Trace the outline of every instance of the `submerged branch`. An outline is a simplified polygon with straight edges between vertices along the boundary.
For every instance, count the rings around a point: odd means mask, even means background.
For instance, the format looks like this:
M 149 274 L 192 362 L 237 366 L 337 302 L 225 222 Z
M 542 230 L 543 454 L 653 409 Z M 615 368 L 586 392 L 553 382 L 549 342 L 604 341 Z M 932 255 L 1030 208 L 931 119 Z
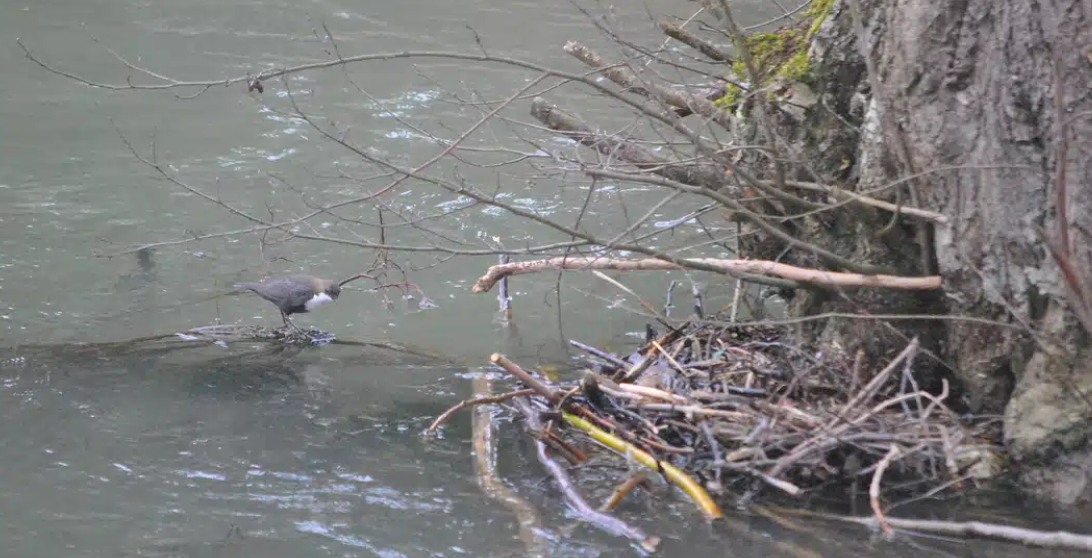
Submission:
M 977 521 L 960 522 L 956 521 L 909 519 L 887 517 L 883 520 L 894 529 L 939 535 L 962 536 L 974 536 L 1043 548 L 1092 551 L 1092 536 L 1063 531 L 1050 532 Z M 829 514 L 805 510 L 778 509 L 784 513 L 821 518 L 859 525 L 872 529 L 879 528 L 879 521 L 875 516 L 864 517 Z
M 546 445 L 537 435 L 535 443 L 538 459 L 554 479 L 567 501 L 582 519 L 609 533 L 637 541 L 646 552 L 655 552 L 660 544 L 660 538 L 650 535 L 618 518 L 590 506 L 576 488 L 566 469 L 547 454 Z M 539 412 L 523 399 L 517 398 L 513 402 L 526 419 L 528 429 L 537 433 L 545 432 L 538 416 Z
M 533 506 L 513 492 L 500 478 L 496 471 L 495 463 L 496 445 L 494 435 L 494 426 L 489 409 L 483 405 L 474 408 L 473 423 L 476 475 L 483 492 L 510 510 L 518 518 L 520 537 L 524 543 L 529 556 L 540 557 L 550 556 L 548 541 L 542 534 L 541 520 Z M 474 380 L 475 401 L 497 398 L 490 396 L 491 382 L 486 376 L 481 375 Z
M 490 396 L 479 394 L 472 398 L 464 400 L 453 406 L 443 413 L 430 425 L 424 434 L 434 434 L 450 416 L 465 408 L 483 405 L 499 403 L 509 400 L 515 397 L 531 395 L 537 392 L 531 389 L 525 389 L 503 394 Z
M 681 470 L 668 463 L 658 459 L 621 437 L 625 431 L 616 429 L 616 434 L 609 433 L 597 426 L 594 422 L 608 425 L 611 424 L 583 406 L 570 405 L 566 407 L 587 417 L 579 417 L 571 412 L 562 411 L 562 419 L 570 425 L 580 429 L 597 441 L 621 454 L 632 458 L 644 466 L 661 473 L 687 493 L 709 518 L 720 518 L 723 514 L 719 507 L 702 487 Z M 494 353 L 490 358 L 491 362 L 501 367 L 533 389 L 549 403 L 554 406 L 562 406 L 567 402 L 566 396 L 533 377 L 519 366 L 500 354 Z
M 720 508 L 703 488 L 683 471 L 668 463 L 658 460 L 646 452 L 611 434 L 596 427 L 586 420 L 564 411 L 562 417 L 566 423 L 584 431 L 595 440 L 621 454 L 632 458 L 642 465 L 650 469 L 661 473 L 687 493 L 710 519 L 715 519 L 723 517 L 723 513 Z

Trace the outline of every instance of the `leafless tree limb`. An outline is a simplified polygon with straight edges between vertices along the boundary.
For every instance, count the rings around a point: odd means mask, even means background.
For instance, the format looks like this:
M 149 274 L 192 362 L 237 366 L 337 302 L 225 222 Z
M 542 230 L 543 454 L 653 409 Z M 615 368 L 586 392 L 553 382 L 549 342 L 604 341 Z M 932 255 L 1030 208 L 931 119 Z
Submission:
M 565 257 L 545 260 L 536 260 L 510 263 L 491 266 L 473 287 L 473 292 L 488 292 L 501 277 L 533 273 L 556 269 L 579 270 L 666 271 L 684 270 L 696 264 L 727 274 L 729 270 L 746 272 L 758 275 L 771 275 L 810 285 L 845 288 L 881 288 L 915 290 L 934 290 L 942 288 L 942 281 L 939 276 L 919 277 L 904 277 L 881 275 L 866 275 L 806 269 L 771 261 L 704 258 L 683 259 L 681 265 L 659 259 L 630 260 L 613 258 Z

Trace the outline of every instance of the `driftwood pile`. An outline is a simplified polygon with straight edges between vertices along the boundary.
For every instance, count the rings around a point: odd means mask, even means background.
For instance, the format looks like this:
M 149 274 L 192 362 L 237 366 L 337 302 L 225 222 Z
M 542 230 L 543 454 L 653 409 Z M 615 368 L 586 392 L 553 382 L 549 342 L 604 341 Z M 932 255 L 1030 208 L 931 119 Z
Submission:
M 779 330 L 771 327 L 717 326 L 705 324 L 682 327 L 645 343 L 642 349 L 624 358 L 571 340 L 572 345 L 589 354 L 586 364 L 572 381 L 557 384 L 494 353 L 490 360 L 522 383 L 520 391 L 466 400 L 438 418 L 429 431 L 434 431 L 455 411 L 475 404 L 512 402 L 539 446 L 539 455 L 575 509 L 598 513 L 608 510 L 641 482 L 626 482 L 609 504 L 596 511 L 587 506 L 554 458 L 564 459 L 576 466 L 587 459 L 588 438 L 619 455 L 619 468 L 637 463 L 680 488 L 712 519 L 722 515 L 718 502 L 748 503 L 769 488 L 795 497 L 837 482 L 866 481 L 875 517 L 886 531 L 883 499 L 961 488 L 965 483 L 995 475 L 1001 467 L 992 424 L 966 421 L 949 408 L 947 382 L 935 394 L 919 388 L 912 366 L 919 351 L 916 339 L 878 371 L 834 349 L 818 353 L 781 342 Z M 647 548 L 655 547 L 655 538 L 603 524 L 593 516 L 584 518 L 608 531 L 635 539 Z
M 918 346 L 915 340 L 881 370 L 867 370 L 858 359 L 848 359 L 836 350 L 823 354 L 780 343 L 777 329 L 748 327 L 713 328 L 708 326 L 650 341 L 639 357 L 623 363 L 595 350 L 607 362 L 585 375 L 575 395 L 618 428 L 631 432 L 646 449 L 663 455 L 719 487 L 726 477 L 749 501 L 761 486 L 771 486 L 794 496 L 833 480 L 872 475 L 895 450 L 899 469 L 925 481 L 941 481 L 988 476 L 995 470 L 985 425 L 974 426 L 963 421 L 945 405 L 947 383 L 937 395 L 920 389 L 911 370 Z

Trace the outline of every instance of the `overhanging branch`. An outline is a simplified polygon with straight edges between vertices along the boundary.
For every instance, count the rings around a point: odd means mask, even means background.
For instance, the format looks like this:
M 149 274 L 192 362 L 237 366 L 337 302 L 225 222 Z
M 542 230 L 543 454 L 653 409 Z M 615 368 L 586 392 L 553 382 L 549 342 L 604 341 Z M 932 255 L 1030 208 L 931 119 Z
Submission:
M 658 259 L 627 259 L 584 257 L 560 257 L 556 258 L 509 263 L 491 266 L 472 288 L 475 293 L 488 292 L 498 280 L 506 276 L 535 273 L 552 270 L 676 271 L 688 269 L 685 263 L 691 263 L 726 274 L 743 272 L 751 274 L 776 277 L 814 285 L 842 288 L 880 288 L 906 290 L 936 290 L 942 288 L 942 280 L 940 276 L 913 277 L 886 275 L 869 275 L 809 269 L 771 261 L 709 258 L 694 258 L 682 260 L 682 265 Z

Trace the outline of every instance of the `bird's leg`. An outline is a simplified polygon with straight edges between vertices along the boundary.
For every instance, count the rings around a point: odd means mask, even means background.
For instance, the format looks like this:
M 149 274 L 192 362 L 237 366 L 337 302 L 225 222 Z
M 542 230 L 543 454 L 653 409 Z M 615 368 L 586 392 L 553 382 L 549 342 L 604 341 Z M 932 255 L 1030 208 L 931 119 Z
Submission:
M 282 311 L 281 314 L 286 328 L 289 328 L 302 335 L 304 332 L 289 319 L 287 314 Z

